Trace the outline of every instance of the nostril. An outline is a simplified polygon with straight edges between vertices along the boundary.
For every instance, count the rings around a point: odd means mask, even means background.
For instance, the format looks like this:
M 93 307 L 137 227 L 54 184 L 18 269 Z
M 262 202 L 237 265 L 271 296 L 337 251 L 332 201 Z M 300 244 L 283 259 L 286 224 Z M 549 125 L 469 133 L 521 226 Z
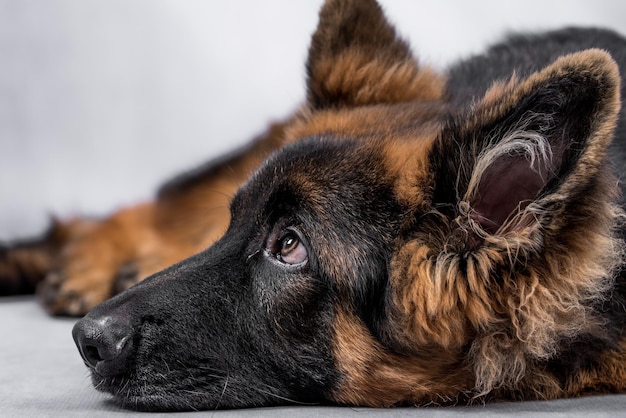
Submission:
M 95 368 L 98 362 L 102 361 L 104 359 L 100 355 L 97 347 L 92 345 L 88 345 L 83 348 L 82 352 L 84 359 L 90 367 Z

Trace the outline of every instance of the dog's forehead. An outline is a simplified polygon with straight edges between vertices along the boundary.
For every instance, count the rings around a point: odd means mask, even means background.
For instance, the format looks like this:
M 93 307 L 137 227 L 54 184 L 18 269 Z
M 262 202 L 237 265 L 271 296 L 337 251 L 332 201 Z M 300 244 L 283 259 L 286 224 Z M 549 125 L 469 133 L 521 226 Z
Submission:
M 424 199 L 423 191 L 429 180 L 428 172 L 429 168 L 428 155 L 433 144 L 443 128 L 449 110 L 444 104 L 432 102 L 410 102 L 406 103 L 393 103 L 316 112 L 298 120 L 287 131 L 287 140 L 298 142 L 300 137 L 320 137 L 320 133 L 330 142 L 329 147 L 348 148 L 345 144 L 332 144 L 349 142 L 352 148 L 341 161 L 327 158 L 321 161 L 320 167 L 332 166 L 330 171 L 344 169 L 355 171 L 363 161 L 366 172 L 371 172 L 374 167 L 384 174 L 385 179 L 395 183 L 398 198 L 406 203 L 414 205 Z M 345 161 L 345 166 L 339 165 Z
M 361 138 L 341 137 L 331 134 L 325 134 L 304 138 L 286 146 L 266 161 L 251 179 L 245 189 L 246 194 L 258 194 L 264 200 L 276 195 L 281 197 L 291 196 L 316 201 L 335 199 L 349 188 L 358 187 L 362 182 L 364 176 L 380 178 L 383 174 L 383 155 L 370 147 Z
M 414 136 L 410 138 L 390 136 L 350 137 L 327 134 L 302 139 L 285 147 L 267 161 L 238 192 L 233 204 L 236 208 L 235 212 L 255 212 L 255 216 L 267 216 L 265 212 L 270 211 L 277 215 L 280 208 L 304 208 L 315 213 L 334 214 L 357 212 L 365 207 L 395 202 L 415 206 L 424 201 L 429 177 L 428 152 L 432 143 L 432 136 Z
M 338 205 L 348 212 L 353 204 L 364 205 L 379 198 L 388 198 L 392 195 L 394 200 L 414 207 L 418 206 L 427 199 L 426 193 L 430 181 L 428 155 L 434 141 L 441 129 L 446 108 L 434 103 L 412 103 L 384 104 L 309 113 L 305 112 L 295 119 L 285 131 L 287 145 L 270 157 L 239 191 L 234 200 L 235 212 L 258 211 L 269 204 L 272 211 L 276 211 L 275 202 L 290 200 L 308 204 L 310 208 Z M 367 199 L 358 198 L 367 194 Z

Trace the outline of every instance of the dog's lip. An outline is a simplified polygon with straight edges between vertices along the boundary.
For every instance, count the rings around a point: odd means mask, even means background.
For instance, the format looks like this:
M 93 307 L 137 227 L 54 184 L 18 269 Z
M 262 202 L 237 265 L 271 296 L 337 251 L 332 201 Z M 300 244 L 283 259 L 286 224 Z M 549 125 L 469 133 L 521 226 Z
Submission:
M 129 374 L 124 371 L 121 374 L 119 368 L 115 365 L 108 361 L 100 361 L 95 367 L 91 367 L 87 365 L 90 369 L 91 372 L 100 377 L 105 378 L 112 378 L 112 379 L 120 377 L 124 377 Z
M 214 403 L 219 404 L 218 400 L 211 396 L 210 390 L 204 393 L 197 388 L 192 392 L 173 387 L 169 389 L 150 379 L 145 380 L 145 376 L 141 379 L 137 378 L 136 374 L 132 373 L 122 376 L 102 376 L 92 369 L 92 383 L 97 390 L 112 396 L 112 401 L 121 407 L 144 412 L 157 411 L 184 411 L 198 409 L 210 409 L 215 407 Z M 177 391 L 178 396 L 171 396 L 170 390 Z

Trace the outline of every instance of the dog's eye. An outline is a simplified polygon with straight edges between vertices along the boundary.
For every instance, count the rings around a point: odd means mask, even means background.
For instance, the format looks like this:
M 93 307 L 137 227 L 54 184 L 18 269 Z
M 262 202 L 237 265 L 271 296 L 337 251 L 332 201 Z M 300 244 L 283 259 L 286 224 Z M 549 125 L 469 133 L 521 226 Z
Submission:
M 307 250 L 297 233 L 293 231 L 287 231 L 278 241 L 276 257 L 284 263 L 294 265 L 304 263 L 308 258 Z

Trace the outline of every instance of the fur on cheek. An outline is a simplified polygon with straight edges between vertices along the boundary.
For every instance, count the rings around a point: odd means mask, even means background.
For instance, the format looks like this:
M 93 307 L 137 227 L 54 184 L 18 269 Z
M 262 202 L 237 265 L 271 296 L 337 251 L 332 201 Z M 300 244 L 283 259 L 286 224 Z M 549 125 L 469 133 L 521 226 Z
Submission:
M 559 352 L 561 342 L 586 333 L 602 338 L 604 324 L 594 310 L 605 297 L 612 284 L 614 272 L 624 258 L 623 242 L 616 237 L 612 225 L 623 216 L 620 210 L 608 204 L 589 221 L 589 229 L 556 230 L 529 223 L 526 229 L 511 231 L 502 235 L 486 235 L 483 245 L 475 251 L 463 252 L 461 243 L 468 227 L 462 217 L 439 229 L 432 228 L 404 244 L 392 262 L 391 280 L 393 315 L 390 334 L 396 343 L 409 352 L 418 353 L 421 347 L 437 344 L 444 350 L 456 351 L 468 346 L 464 361 L 475 373 L 475 392 L 477 396 L 485 395 L 495 389 L 514 390 L 526 378 L 537 377 L 536 364 L 555 357 Z

